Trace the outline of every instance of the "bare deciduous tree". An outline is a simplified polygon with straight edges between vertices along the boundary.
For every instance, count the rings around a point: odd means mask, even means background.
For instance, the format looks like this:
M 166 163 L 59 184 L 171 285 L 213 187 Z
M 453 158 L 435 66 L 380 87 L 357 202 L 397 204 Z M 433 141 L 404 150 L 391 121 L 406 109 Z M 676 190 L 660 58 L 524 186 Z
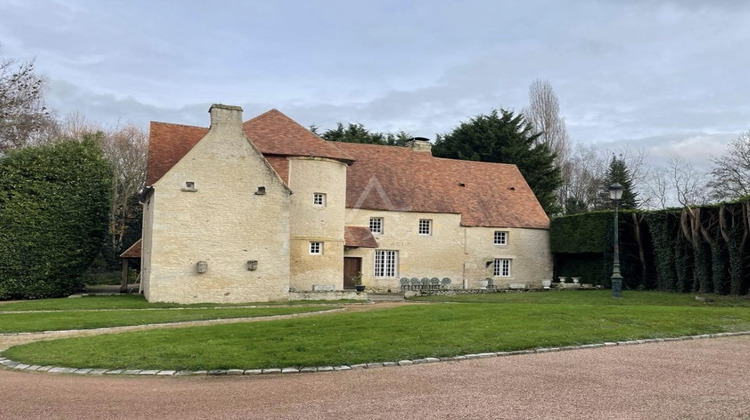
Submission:
M 670 176 L 669 170 L 664 167 L 657 167 L 649 169 L 649 177 L 642 185 L 640 192 L 642 200 L 642 207 L 649 209 L 667 209 L 672 201 L 671 197 L 672 193 L 669 180 Z
M 672 157 L 669 162 L 669 170 L 670 180 L 678 203 L 684 207 L 705 205 L 709 202 L 706 190 L 706 175 L 698 170 L 690 163 L 679 157 Z
M 0 152 L 15 148 L 23 147 L 27 145 L 44 143 L 56 137 L 56 123 L 45 106 L 43 98 L 44 79 L 36 74 L 33 62 L 18 63 L 16 59 L 0 57 Z
M 606 173 L 607 165 L 606 157 L 601 156 L 600 150 L 593 146 L 586 146 L 578 144 L 574 149 L 564 167 L 564 176 L 567 176 L 566 194 L 565 199 L 566 203 L 566 212 L 571 214 L 590 210 L 595 207 L 598 199 L 599 187 Z
M 111 129 L 103 129 L 97 124 L 87 122 L 85 116 L 79 113 L 74 113 L 66 116 L 61 124 L 61 131 L 65 137 L 79 139 L 86 134 L 99 134 L 99 145 L 105 157 L 110 163 L 113 170 L 111 203 L 109 229 L 109 248 L 113 254 L 109 256 L 113 259 L 129 245 L 124 242 L 128 229 L 128 223 L 137 218 L 140 211 L 140 206 L 134 198 L 145 185 L 148 143 L 148 135 L 139 127 L 132 125 Z
M 535 131 L 541 133 L 537 141 L 546 144 L 550 151 L 555 154 L 555 166 L 560 169 L 563 180 L 562 186 L 557 191 L 559 208 L 565 209 L 570 181 L 568 177 L 571 170 L 569 161 L 571 152 L 570 142 L 564 118 L 560 116 L 559 101 L 549 81 L 537 79 L 529 87 L 529 106 L 522 110 L 522 114 L 531 125 Z
M 565 121 L 560 115 L 560 110 L 559 101 L 550 83 L 545 80 L 535 80 L 531 85 L 529 89 L 529 106 L 522 111 L 523 115 L 536 131 L 542 133 L 538 140 L 543 143 L 546 143 L 551 151 L 557 155 L 556 164 L 560 167 L 567 159 L 570 153 L 570 142 Z
M 708 185 L 711 191 L 712 198 L 719 200 L 731 200 L 750 195 L 750 130 L 729 143 L 727 152 L 723 155 L 713 159 L 714 166 L 710 173 L 711 178 Z

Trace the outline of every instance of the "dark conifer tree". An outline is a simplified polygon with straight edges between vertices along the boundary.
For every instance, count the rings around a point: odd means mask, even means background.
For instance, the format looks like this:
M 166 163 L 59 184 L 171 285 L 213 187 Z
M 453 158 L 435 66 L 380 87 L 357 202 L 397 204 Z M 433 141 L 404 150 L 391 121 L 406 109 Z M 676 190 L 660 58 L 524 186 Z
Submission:
M 449 134 L 439 136 L 432 150 L 435 156 L 448 158 L 490 162 L 516 164 L 547 214 L 558 214 L 561 210 L 554 193 L 562 183 L 560 171 L 554 164 L 555 155 L 551 152 L 546 144 L 536 140 L 542 134 L 534 132 L 521 114 L 516 115 L 511 111 L 502 109 L 493 111 L 488 115 L 480 115 L 462 123 Z

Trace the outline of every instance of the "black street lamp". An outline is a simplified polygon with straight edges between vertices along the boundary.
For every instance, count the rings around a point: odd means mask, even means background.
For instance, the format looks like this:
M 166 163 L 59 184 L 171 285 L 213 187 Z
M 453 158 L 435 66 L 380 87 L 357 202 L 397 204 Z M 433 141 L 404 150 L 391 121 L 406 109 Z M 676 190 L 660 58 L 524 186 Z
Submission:
M 609 195 L 615 205 L 614 224 L 614 253 L 613 272 L 611 277 L 612 289 L 612 296 L 615 298 L 622 298 L 622 281 L 623 279 L 620 273 L 619 250 L 619 244 L 618 213 L 619 201 L 622 197 L 624 187 L 618 183 L 614 183 L 609 188 Z

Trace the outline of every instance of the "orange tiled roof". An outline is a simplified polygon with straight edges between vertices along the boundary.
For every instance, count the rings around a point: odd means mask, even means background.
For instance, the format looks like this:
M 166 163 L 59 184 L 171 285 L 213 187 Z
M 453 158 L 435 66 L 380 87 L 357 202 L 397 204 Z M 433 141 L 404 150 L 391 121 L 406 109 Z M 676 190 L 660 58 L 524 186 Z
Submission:
M 352 247 L 373 248 L 377 248 L 378 244 L 369 229 L 365 227 L 349 226 L 345 226 L 345 246 Z
M 409 148 L 401 147 L 346 143 L 335 143 L 339 148 L 356 159 L 347 171 L 347 192 L 346 207 L 382 210 L 460 214 L 462 226 L 549 228 L 549 220 L 535 196 L 515 165 L 437 158 L 425 151 L 413 151 Z
M 243 123 L 243 128 L 247 135 L 256 147 L 265 155 L 304 156 L 324 157 L 349 162 L 353 160 L 350 156 L 336 147 L 320 138 L 278 110 L 273 109 Z
M 132 245 L 126 250 L 120 254 L 120 258 L 141 258 L 142 240 L 140 239 Z
M 268 156 L 268 155 L 287 156 L 306 156 L 330 158 L 350 163 L 353 159 L 343 151 L 323 140 L 276 109 L 273 109 L 243 123 L 244 132 L 260 152 L 267 156 L 268 161 L 286 183 L 288 180 L 288 163 L 284 158 Z M 208 128 L 157 122 L 151 122 L 150 130 L 146 185 L 152 185 L 158 180 L 208 133 Z
M 401 147 L 329 142 L 324 141 L 279 111 L 274 109 L 245 122 L 242 127 L 252 142 L 265 156 L 284 181 L 288 183 L 288 162 L 284 156 L 311 156 L 331 158 L 354 164 L 348 168 L 347 183 L 347 207 L 387 210 L 460 214 L 463 226 L 548 228 L 549 220 L 515 165 L 434 158 L 429 152 L 420 152 Z M 149 156 L 147 168 L 147 185 L 153 185 L 196 144 L 208 132 L 208 128 L 153 122 L 150 128 Z
M 156 122 L 151 122 L 150 126 L 148 158 L 147 167 L 146 185 L 152 185 L 157 181 L 196 145 L 208 132 L 208 128 Z

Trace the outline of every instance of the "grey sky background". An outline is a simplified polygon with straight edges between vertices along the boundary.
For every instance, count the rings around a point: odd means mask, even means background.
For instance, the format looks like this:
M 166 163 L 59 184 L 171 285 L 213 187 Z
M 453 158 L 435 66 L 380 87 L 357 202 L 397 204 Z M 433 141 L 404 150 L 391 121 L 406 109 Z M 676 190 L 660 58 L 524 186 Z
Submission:
M 152 120 L 207 126 L 209 104 L 222 103 L 243 106 L 245 120 L 274 107 L 303 124 L 332 129 L 337 122 L 360 122 L 373 131 L 404 131 L 432 139 L 476 115 L 501 107 L 520 111 L 528 102 L 528 86 L 536 79 L 548 80 L 558 95 L 572 141 L 582 144 L 623 145 L 648 151 L 650 160 L 658 162 L 676 154 L 701 166 L 723 151 L 726 143 L 750 127 L 750 1 L 627 1 L 623 0 L 509 1 L 388 0 L 374 1 L 168 1 L 0 0 L 0 39 L 5 57 L 36 60 L 37 70 L 49 77 L 48 104 L 62 115 L 79 110 L 90 120 L 112 126 L 131 122 L 144 127 Z

